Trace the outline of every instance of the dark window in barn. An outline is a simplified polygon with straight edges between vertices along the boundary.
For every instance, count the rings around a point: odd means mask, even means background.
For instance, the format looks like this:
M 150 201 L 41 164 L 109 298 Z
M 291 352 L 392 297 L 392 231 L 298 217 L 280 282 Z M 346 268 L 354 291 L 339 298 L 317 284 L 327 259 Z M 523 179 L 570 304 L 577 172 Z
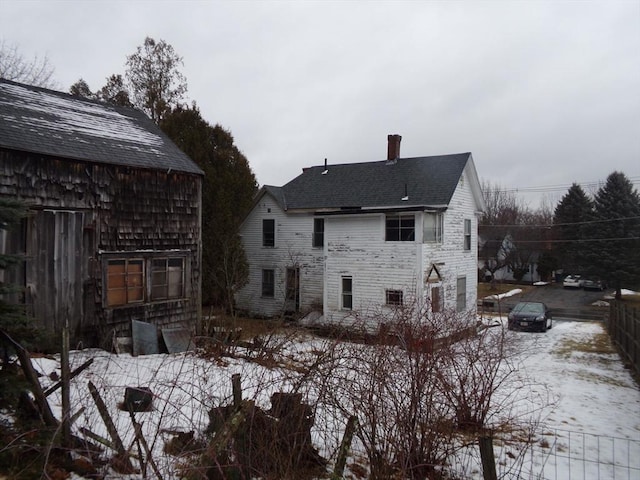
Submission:
M 184 295 L 184 258 L 156 258 L 152 260 L 151 277 L 152 286 L 151 287 L 151 300 L 160 300 L 182 298 Z
M 386 215 L 386 222 L 385 237 L 386 241 L 414 241 L 415 237 L 415 217 L 412 213 L 411 215 Z
M 320 218 L 316 218 L 314 221 L 314 227 L 312 245 L 314 247 L 323 247 L 324 243 L 324 219 Z
M 142 259 L 119 259 L 108 261 L 107 270 L 107 306 L 117 306 L 143 302 L 144 298 L 144 263 Z
M 442 286 L 436 286 L 431 288 L 431 304 L 432 312 L 438 313 L 442 311 Z
M 263 219 L 263 246 L 268 247 L 275 247 L 275 219 Z
M 262 270 L 262 297 L 274 297 L 275 287 L 275 283 L 274 270 L 270 269 Z

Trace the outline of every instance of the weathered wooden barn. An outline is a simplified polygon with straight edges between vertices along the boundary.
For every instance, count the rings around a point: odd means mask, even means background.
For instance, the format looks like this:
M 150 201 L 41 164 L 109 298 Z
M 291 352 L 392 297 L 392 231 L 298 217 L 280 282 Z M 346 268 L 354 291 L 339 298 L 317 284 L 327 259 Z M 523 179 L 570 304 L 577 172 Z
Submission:
M 21 229 L 0 233 L 0 252 L 24 254 L 25 261 L 20 269 L 4 271 L 4 280 L 24 287 L 20 298 L 38 324 L 53 334 L 59 332 L 67 321 L 73 340 L 95 345 L 107 345 L 113 335 L 130 335 L 132 320 L 148 322 L 161 327 L 195 328 L 201 313 L 201 197 L 203 172 L 147 117 L 141 112 L 0 79 L 0 197 L 18 199 L 28 205 L 29 213 Z

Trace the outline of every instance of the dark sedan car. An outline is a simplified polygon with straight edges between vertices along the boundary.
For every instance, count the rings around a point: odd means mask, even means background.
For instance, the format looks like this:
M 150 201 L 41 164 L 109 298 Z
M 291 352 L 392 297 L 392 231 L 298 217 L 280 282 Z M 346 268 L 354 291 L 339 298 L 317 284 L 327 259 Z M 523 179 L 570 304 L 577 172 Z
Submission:
M 583 288 L 586 290 L 597 290 L 602 291 L 607 288 L 606 283 L 602 280 L 598 278 L 588 278 L 584 280 L 583 284 Z
M 548 308 L 544 303 L 538 302 L 520 302 L 511 310 L 508 316 L 508 329 L 529 330 L 545 332 L 552 327 L 552 317 Z

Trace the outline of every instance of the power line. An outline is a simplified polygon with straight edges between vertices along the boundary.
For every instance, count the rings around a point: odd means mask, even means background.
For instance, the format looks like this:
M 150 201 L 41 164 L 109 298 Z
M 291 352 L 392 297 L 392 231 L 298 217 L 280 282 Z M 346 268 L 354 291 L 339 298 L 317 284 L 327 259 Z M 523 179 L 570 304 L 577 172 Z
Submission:
M 543 193 L 567 190 L 575 183 L 586 189 L 598 188 L 604 185 L 607 181 L 599 180 L 598 181 L 578 182 L 573 182 L 569 185 L 565 184 L 554 184 L 524 187 L 498 188 L 496 191 L 508 193 Z M 640 185 L 640 176 L 626 177 L 634 185 Z
M 614 241 L 625 241 L 640 240 L 640 237 L 614 237 L 610 238 L 596 238 L 584 239 L 562 240 L 557 239 L 551 240 L 513 240 L 514 245 L 525 243 L 543 243 L 547 244 L 564 243 L 580 243 L 601 242 L 605 241 L 609 242 Z
M 630 217 L 622 217 L 578 222 L 555 223 L 549 224 L 480 224 L 479 228 L 493 227 L 498 228 L 512 228 L 516 227 L 521 228 L 551 228 L 559 226 L 576 226 L 590 224 L 623 221 L 640 219 L 640 216 L 632 216 Z

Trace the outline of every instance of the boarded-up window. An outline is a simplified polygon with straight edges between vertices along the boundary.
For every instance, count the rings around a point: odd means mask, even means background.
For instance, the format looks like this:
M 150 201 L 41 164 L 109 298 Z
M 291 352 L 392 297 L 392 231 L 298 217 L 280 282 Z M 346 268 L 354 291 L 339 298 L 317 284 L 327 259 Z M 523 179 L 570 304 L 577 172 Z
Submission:
M 107 306 L 116 306 L 143 302 L 144 298 L 144 264 L 142 259 L 114 259 L 107 262 Z
M 442 294 L 441 296 L 442 286 L 435 286 L 431 288 L 431 304 L 432 312 L 438 313 L 442 311 Z
M 152 300 L 158 300 L 182 298 L 184 295 L 184 258 L 154 258 L 152 262 L 151 282 L 152 282 L 151 294 Z

